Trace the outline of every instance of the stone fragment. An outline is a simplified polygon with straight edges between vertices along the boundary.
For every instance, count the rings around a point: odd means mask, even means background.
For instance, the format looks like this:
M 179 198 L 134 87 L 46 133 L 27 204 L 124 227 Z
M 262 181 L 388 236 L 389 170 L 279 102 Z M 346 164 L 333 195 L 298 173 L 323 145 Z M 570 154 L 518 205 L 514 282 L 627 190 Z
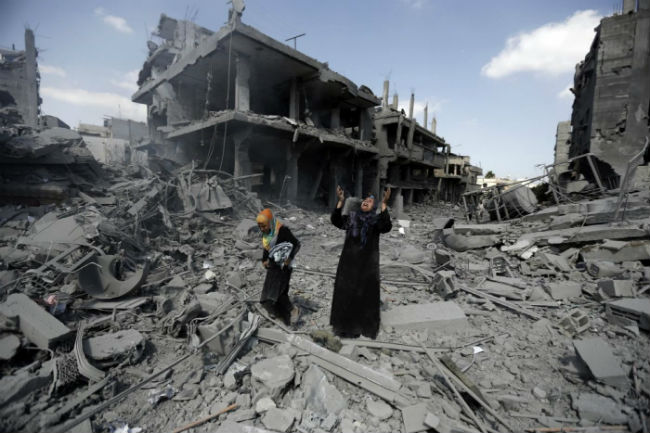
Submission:
M 262 418 L 262 422 L 265 427 L 271 430 L 281 432 L 287 432 L 293 423 L 295 418 L 292 412 L 288 410 L 275 408 L 270 408 L 265 414 Z
M 275 402 L 270 397 L 266 396 L 258 400 L 255 405 L 255 411 L 260 414 L 264 413 L 273 408 L 277 407 Z
M 12 334 L 7 334 L 0 337 L 0 360 L 6 361 L 12 359 L 21 345 L 20 339 L 16 336 Z
M 302 377 L 302 386 L 306 401 L 306 406 L 318 414 L 324 417 L 331 413 L 338 415 L 347 405 L 347 399 L 340 393 L 336 387 L 329 383 L 323 371 L 317 365 L 311 365 Z
M 546 398 L 547 397 L 547 393 L 541 388 L 537 386 L 535 386 L 532 391 L 533 395 L 537 398 L 541 400 Z
M 214 433 L 272 433 L 271 431 L 264 429 L 259 428 L 249 425 L 240 424 L 232 420 L 225 420 Z
M 557 300 L 578 297 L 581 295 L 581 285 L 578 283 L 570 281 L 565 281 L 561 282 L 552 282 L 546 284 L 546 288 L 549 294 L 553 299 Z
M 330 413 L 321 423 L 321 428 L 325 430 L 326 431 L 332 431 L 336 425 L 338 421 L 338 420 L 337 416 L 332 413 Z
M 615 314 L 625 316 L 638 322 L 640 328 L 650 331 L 650 298 L 628 298 L 606 303 L 608 308 Z
M 413 264 L 418 264 L 423 262 L 427 259 L 427 254 L 423 251 L 416 247 L 410 244 L 409 244 L 400 251 L 400 260 Z
M 574 340 L 573 343 L 577 354 L 587 367 L 595 379 L 609 385 L 616 386 L 623 386 L 626 382 L 626 375 L 621 366 L 620 362 L 614 355 L 610 346 L 601 337 L 593 337 L 580 340 Z
M 239 223 L 235 229 L 235 233 L 239 238 L 243 240 L 247 239 L 250 234 L 255 232 L 258 228 L 256 221 L 247 219 L 244 219 Z
M 384 420 L 389 418 L 393 415 L 393 410 L 391 406 L 386 403 L 382 400 L 374 400 L 368 397 L 366 401 L 366 406 L 369 413 L 380 420 Z
M 253 365 L 251 368 L 252 381 L 265 387 L 271 397 L 276 397 L 280 395 L 287 385 L 294 379 L 295 373 L 294 365 L 290 356 L 286 355 L 281 355 L 276 357 L 265 359 Z
M 572 406 L 578 413 L 582 420 L 594 422 L 600 422 L 608 424 L 618 425 L 627 423 L 627 417 L 623 412 L 618 404 L 609 398 L 593 393 L 571 394 L 572 402 Z
M 467 317 L 461 308 L 454 301 L 445 301 L 426 304 L 413 304 L 394 308 L 381 314 L 381 321 L 384 325 L 392 327 L 396 329 L 413 329 L 417 330 L 426 329 L 438 332 L 453 331 L 466 327 L 468 324 Z
M 418 404 L 402 408 L 402 414 L 404 425 L 404 429 L 405 433 L 413 433 L 425 431 L 429 428 L 424 423 L 425 418 L 428 411 L 426 403 L 418 403 Z
M 606 279 L 598 281 L 598 286 L 607 296 L 612 297 L 635 297 L 635 282 L 631 280 L 616 280 Z
M 0 405 L 2 407 L 31 393 L 50 384 L 52 380 L 53 365 L 51 361 L 45 363 L 35 372 L 23 369 L 12 375 L 3 376 L 0 380 Z
M 428 427 L 433 429 L 437 429 L 440 425 L 440 418 L 430 412 L 427 412 L 424 422 L 424 424 Z

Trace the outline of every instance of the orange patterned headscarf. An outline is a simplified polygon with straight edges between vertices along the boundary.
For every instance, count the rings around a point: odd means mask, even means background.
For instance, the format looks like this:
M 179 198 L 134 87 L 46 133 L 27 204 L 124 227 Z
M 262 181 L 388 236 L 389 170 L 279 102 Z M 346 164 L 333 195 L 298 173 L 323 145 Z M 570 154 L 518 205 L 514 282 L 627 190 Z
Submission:
M 265 208 L 257 215 L 256 222 L 259 223 L 268 223 L 270 230 L 268 234 L 263 233 L 262 238 L 262 242 L 264 249 L 269 250 L 275 243 L 279 230 L 282 225 L 279 220 L 275 219 L 270 209 Z

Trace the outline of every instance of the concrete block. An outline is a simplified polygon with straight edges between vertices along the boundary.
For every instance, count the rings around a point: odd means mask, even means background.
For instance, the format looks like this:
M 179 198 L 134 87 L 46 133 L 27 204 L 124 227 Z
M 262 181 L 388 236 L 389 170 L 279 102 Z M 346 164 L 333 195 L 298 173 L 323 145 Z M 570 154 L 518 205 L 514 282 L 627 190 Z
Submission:
M 294 379 L 295 373 L 294 365 L 290 356 L 286 355 L 281 355 L 276 357 L 265 359 L 255 364 L 251 368 L 251 372 L 253 383 L 260 384 L 267 389 L 271 397 L 278 397 L 289 383 Z
M 611 348 L 608 343 L 599 337 L 594 337 L 580 340 L 574 340 L 573 344 L 577 354 L 587 367 L 595 379 L 609 385 L 616 386 L 624 386 L 626 382 L 626 376 L 625 372 L 622 368 L 620 362 L 614 355 Z
M 386 403 L 382 400 L 374 400 L 370 398 L 367 398 L 366 403 L 367 409 L 369 413 L 380 420 L 384 420 L 389 418 L 393 415 L 393 410 L 391 406 Z
M 650 299 L 646 298 L 628 298 L 606 303 L 607 307 L 615 314 L 624 316 L 639 323 L 639 328 L 640 328 L 650 331 Z
M 302 386 L 306 402 L 307 408 L 324 417 L 330 414 L 338 415 L 348 404 L 347 400 L 334 385 L 330 384 L 322 370 L 317 365 L 311 365 L 307 371 L 302 376 Z
M 632 280 L 614 280 L 608 279 L 598 281 L 598 286 L 607 296 L 612 297 L 635 297 L 635 282 Z
M 13 317 L 17 316 L 19 319 L 19 329 L 27 339 L 41 349 L 46 349 L 51 348 L 58 343 L 67 339 L 71 338 L 72 334 L 71 330 L 24 294 L 20 293 L 16 293 L 8 296 L 6 302 L 0 306 L 0 311 L 8 317 Z
M 559 282 L 547 283 L 545 287 L 547 291 L 552 298 L 556 300 L 578 297 L 581 295 L 581 285 L 578 283 L 570 281 Z
M 450 301 L 425 304 L 415 304 L 397 307 L 382 313 L 381 322 L 385 325 L 398 329 L 428 329 L 434 331 L 451 331 L 466 327 L 468 323 L 466 315 L 460 307 L 454 302 Z
M 21 345 L 20 339 L 16 336 L 12 334 L 7 334 L 0 337 L 0 360 L 5 361 L 12 359 Z
M 428 412 L 426 403 L 421 403 L 414 405 L 402 408 L 402 414 L 404 425 L 404 429 L 405 433 L 414 433 L 428 430 L 428 426 L 424 424 L 425 419 Z

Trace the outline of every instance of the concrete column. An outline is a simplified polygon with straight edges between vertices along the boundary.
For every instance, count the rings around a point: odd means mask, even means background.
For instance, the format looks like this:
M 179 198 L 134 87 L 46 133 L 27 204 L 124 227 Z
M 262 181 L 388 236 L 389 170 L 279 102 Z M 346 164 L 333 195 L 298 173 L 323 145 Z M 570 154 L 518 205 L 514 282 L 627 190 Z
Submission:
M 431 126 L 431 131 L 435 134 L 436 134 L 437 126 L 437 120 L 435 116 L 432 117 Z
M 289 117 L 295 120 L 299 120 L 300 112 L 299 114 L 300 98 L 298 86 L 297 79 L 293 78 L 291 82 L 290 93 Z
M 368 141 L 372 139 L 372 130 L 373 126 L 372 117 L 372 111 L 371 113 L 372 108 L 365 109 L 360 109 L 360 139 L 363 140 Z
M 36 60 L 37 52 L 36 54 L 34 34 L 31 29 L 25 29 L 25 76 L 26 81 L 25 96 L 26 105 L 23 110 L 25 124 L 31 127 L 36 127 L 38 122 L 39 100 L 38 102 L 38 90 L 36 77 L 37 69 Z
M 251 164 L 248 152 L 249 150 L 249 141 L 246 139 L 241 139 L 237 136 L 233 136 L 235 152 L 235 160 L 233 176 L 236 177 L 251 174 Z M 243 180 L 239 185 L 245 185 L 248 190 L 250 186 L 249 181 Z
M 413 119 L 414 105 L 414 93 L 411 93 L 409 105 L 409 119 Z
M 355 191 L 354 193 L 356 197 L 364 197 L 365 194 L 363 190 L 363 166 L 361 162 L 357 160 L 355 166 Z
M 413 189 L 409 189 L 406 191 L 405 198 L 405 203 L 408 207 L 409 206 L 413 203 L 413 199 L 414 191 Z
M 398 105 L 399 99 L 397 98 L 399 98 L 397 93 L 395 93 L 394 92 L 393 97 L 392 107 L 396 110 L 398 109 Z
M 335 129 L 340 128 L 340 107 L 337 106 L 331 110 L 331 114 L 330 127 L 331 129 Z
M 286 174 L 291 178 L 287 180 L 287 200 L 293 203 L 297 203 L 298 195 L 298 160 L 301 153 L 295 150 L 296 149 L 287 148 L 287 165 Z
M 428 119 L 428 103 L 427 103 L 424 108 L 424 114 L 423 125 L 424 129 L 427 129 Z
M 623 8 L 622 13 L 625 14 L 631 13 L 635 12 L 636 6 L 636 0 L 623 0 Z
M 336 206 L 337 202 L 336 188 L 339 183 L 340 163 L 340 158 L 330 158 L 329 173 L 329 177 L 328 181 L 329 185 L 328 192 L 328 201 L 329 207 L 333 209 Z
M 394 194 L 393 207 L 394 216 L 397 218 L 401 218 L 403 214 L 403 202 L 402 189 L 400 188 L 395 188 L 394 192 L 392 193 Z
M 236 58 L 235 96 L 235 111 L 250 111 L 250 89 L 249 85 L 250 71 L 250 66 L 248 58 L 239 54 Z
M 385 80 L 383 83 L 383 90 L 382 105 L 382 109 L 386 110 L 388 107 L 389 85 L 389 81 Z

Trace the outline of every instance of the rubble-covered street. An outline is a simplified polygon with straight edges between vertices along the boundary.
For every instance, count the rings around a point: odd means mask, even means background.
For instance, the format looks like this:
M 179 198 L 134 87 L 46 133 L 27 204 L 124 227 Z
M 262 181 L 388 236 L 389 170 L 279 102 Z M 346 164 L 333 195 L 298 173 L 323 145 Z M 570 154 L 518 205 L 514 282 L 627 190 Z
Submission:
M 85 123 L 71 129 L 61 118 L 41 113 L 42 94 L 78 102 L 94 93 L 41 86 L 40 71 L 66 76 L 65 70 L 41 64 L 33 29 L 24 29 L 25 49 L 0 48 L 0 432 L 105 433 L 268 433 L 381 433 L 608 432 L 648 433 L 650 421 L 650 91 L 650 0 L 627 1 L 608 17 L 585 11 L 600 24 L 587 30 L 591 46 L 574 70 L 572 121 L 558 122 L 553 163 L 538 165 L 541 175 L 518 180 L 497 177 L 437 133 L 437 120 L 411 90 L 407 111 L 399 105 L 397 90 L 389 103 L 390 79 L 384 79 L 381 97 L 297 49 L 298 34 L 282 42 L 243 22 L 244 1 L 231 0 L 224 26 L 212 31 L 195 23 L 188 8 L 184 20 L 161 14 L 140 55 L 141 69 L 130 72 L 131 82 L 113 84 L 133 92 L 128 103 L 140 104 L 147 122 L 105 114 L 102 125 Z M 133 33 L 126 20 L 97 7 L 93 17 L 125 35 Z M 558 32 L 558 23 L 507 40 L 508 50 L 536 35 Z M 124 98 L 95 92 L 120 106 Z M 508 152 L 485 140 L 495 154 Z

